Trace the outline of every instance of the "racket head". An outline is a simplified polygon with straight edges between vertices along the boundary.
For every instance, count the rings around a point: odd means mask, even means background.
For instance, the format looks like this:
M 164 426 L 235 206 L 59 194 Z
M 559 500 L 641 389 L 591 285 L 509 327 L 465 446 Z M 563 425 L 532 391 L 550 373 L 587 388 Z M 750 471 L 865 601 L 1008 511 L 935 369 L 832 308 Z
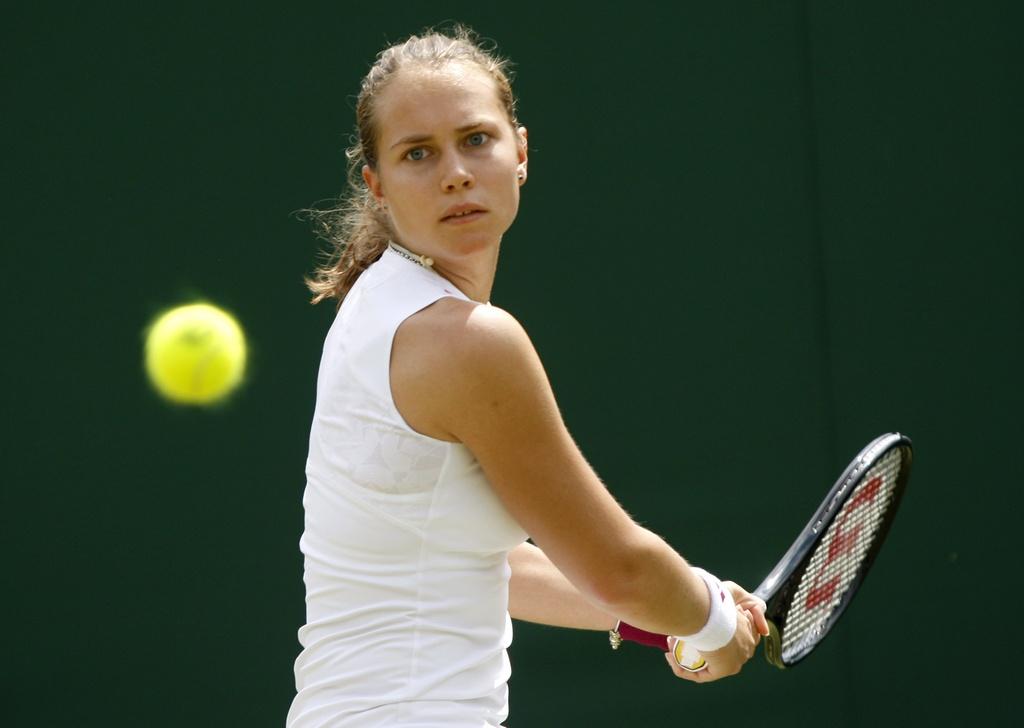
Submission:
M 862 583 L 886 537 L 908 482 L 913 453 L 910 439 L 898 433 L 890 433 L 874 439 L 853 460 L 833 486 L 818 509 L 784 556 L 754 592 L 766 602 L 770 634 L 764 638 L 766 660 L 780 668 L 790 668 L 806 657 L 825 637 L 848 606 Z

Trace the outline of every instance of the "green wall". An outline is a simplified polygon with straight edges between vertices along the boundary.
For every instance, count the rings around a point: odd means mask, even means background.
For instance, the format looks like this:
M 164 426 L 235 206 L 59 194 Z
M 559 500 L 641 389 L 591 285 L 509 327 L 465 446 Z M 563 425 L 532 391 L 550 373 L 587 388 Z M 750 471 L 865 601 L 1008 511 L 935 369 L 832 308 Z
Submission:
M 321 341 L 333 311 L 309 307 L 302 282 L 319 244 L 292 212 L 339 191 L 357 83 L 381 44 L 445 19 L 461 19 L 495 40 L 517 63 L 521 116 L 530 129 L 531 171 L 519 220 L 507 237 L 493 300 L 523 320 L 545 361 L 566 419 L 585 453 L 625 507 L 696 562 L 753 588 L 788 544 L 842 466 L 872 436 L 896 428 L 914 438 L 917 457 L 910 489 L 886 549 L 842 626 L 805 665 L 781 674 L 757 658 L 739 678 L 699 688 L 674 679 L 656 654 L 632 645 L 612 654 L 601 634 L 517 626 L 510 725 L 656 725 L 668 720 L 754 719 L 761 725 L 940 725 L 1003 717 L 1018 649 L 1015 518 L 1020 513 L 1024 240 L 1022 7 L 1020 3 L 747 2 L 560 8 L 548 4 L 322 5 L 291 9 L 273 3 L 113 10 L 72 2 L 8 9 L 3 30 L 3 373 L 3 649 L 0 721 L 16 726 L 281 726 L 294 689 L 291 670 L 304 613 L 299 539 L 305 450 Z M 236 312 L 254 348 L 248 385 L 231 403 L 212 412 L 168 408 L 150 392 L 141 369 L 141 331 L 156 311 L 199 295 Z

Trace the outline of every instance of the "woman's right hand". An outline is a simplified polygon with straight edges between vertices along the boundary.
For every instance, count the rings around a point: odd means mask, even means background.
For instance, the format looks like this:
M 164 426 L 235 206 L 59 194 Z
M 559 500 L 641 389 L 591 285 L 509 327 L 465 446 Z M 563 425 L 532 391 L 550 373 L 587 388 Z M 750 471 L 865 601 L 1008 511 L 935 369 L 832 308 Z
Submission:
M 722 648 L 702 654 L 706 664 L 705 668 L 697 672 L 688 671 L 678 665 L 674 656 L 674 637 L 669 640 L 669 650 L 665 656 L 673 672 L 682 679 L 700 683 L 709 682 L 737 674 L 754 653 L 761 637 L 755 617 L 748 609 L 737 606 L 737 621 L 736 630 L 732 640 Z

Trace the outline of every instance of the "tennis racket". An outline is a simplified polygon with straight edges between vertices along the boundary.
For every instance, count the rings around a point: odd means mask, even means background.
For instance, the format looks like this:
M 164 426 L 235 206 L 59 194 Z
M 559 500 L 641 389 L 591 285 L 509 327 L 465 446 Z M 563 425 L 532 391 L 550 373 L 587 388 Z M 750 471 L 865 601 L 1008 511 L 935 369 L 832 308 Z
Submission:
M 867 445 L 847 467 L 791 547 L 753 593 L 767 603 L 766 614 L 770 632 L 764 639 L 766 660 L 782 669 L 794 666 L 810 654 L 827 635 L 849 605 L 866 576 L 888 533 L 908 481 L 912 457 L 911 439 L 892 432 L 877 438 Z M 677 663 L 693 672 L 705 668 L 698 652 L 677 640 L 673 650 Z

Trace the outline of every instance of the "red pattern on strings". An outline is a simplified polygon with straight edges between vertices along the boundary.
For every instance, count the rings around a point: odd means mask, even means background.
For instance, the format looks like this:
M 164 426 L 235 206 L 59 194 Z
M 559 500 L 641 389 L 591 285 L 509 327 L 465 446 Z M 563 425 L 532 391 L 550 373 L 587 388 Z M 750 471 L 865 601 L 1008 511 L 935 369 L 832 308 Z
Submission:
M 805 608 L 811 609 L 831 601 L 840 583 L 840 575 L 836 575 L 824 583 L 820 583 L 827 566 L 837 558 L 853 551 L 856 546 L 862 527 L 859 523 L 850 531 L 844 531 L 844 527 L 851 513 L 863 505 L 872 503 L 880 490 L 883 483 L 882 476 L 876 476 L 862 487 L 851 499 L 842 513 L 828 544 L 828 556 L 824 564 L 819 568 L 805 601 Z
M 811 609 L 820 605 L 827 603 L 831 600 L 840 581 L 840 576 L 836 575 L 831 580 L 820 586 L 816 584 L 809 592 L 806 599 L 805 605 L 807 609 Z

